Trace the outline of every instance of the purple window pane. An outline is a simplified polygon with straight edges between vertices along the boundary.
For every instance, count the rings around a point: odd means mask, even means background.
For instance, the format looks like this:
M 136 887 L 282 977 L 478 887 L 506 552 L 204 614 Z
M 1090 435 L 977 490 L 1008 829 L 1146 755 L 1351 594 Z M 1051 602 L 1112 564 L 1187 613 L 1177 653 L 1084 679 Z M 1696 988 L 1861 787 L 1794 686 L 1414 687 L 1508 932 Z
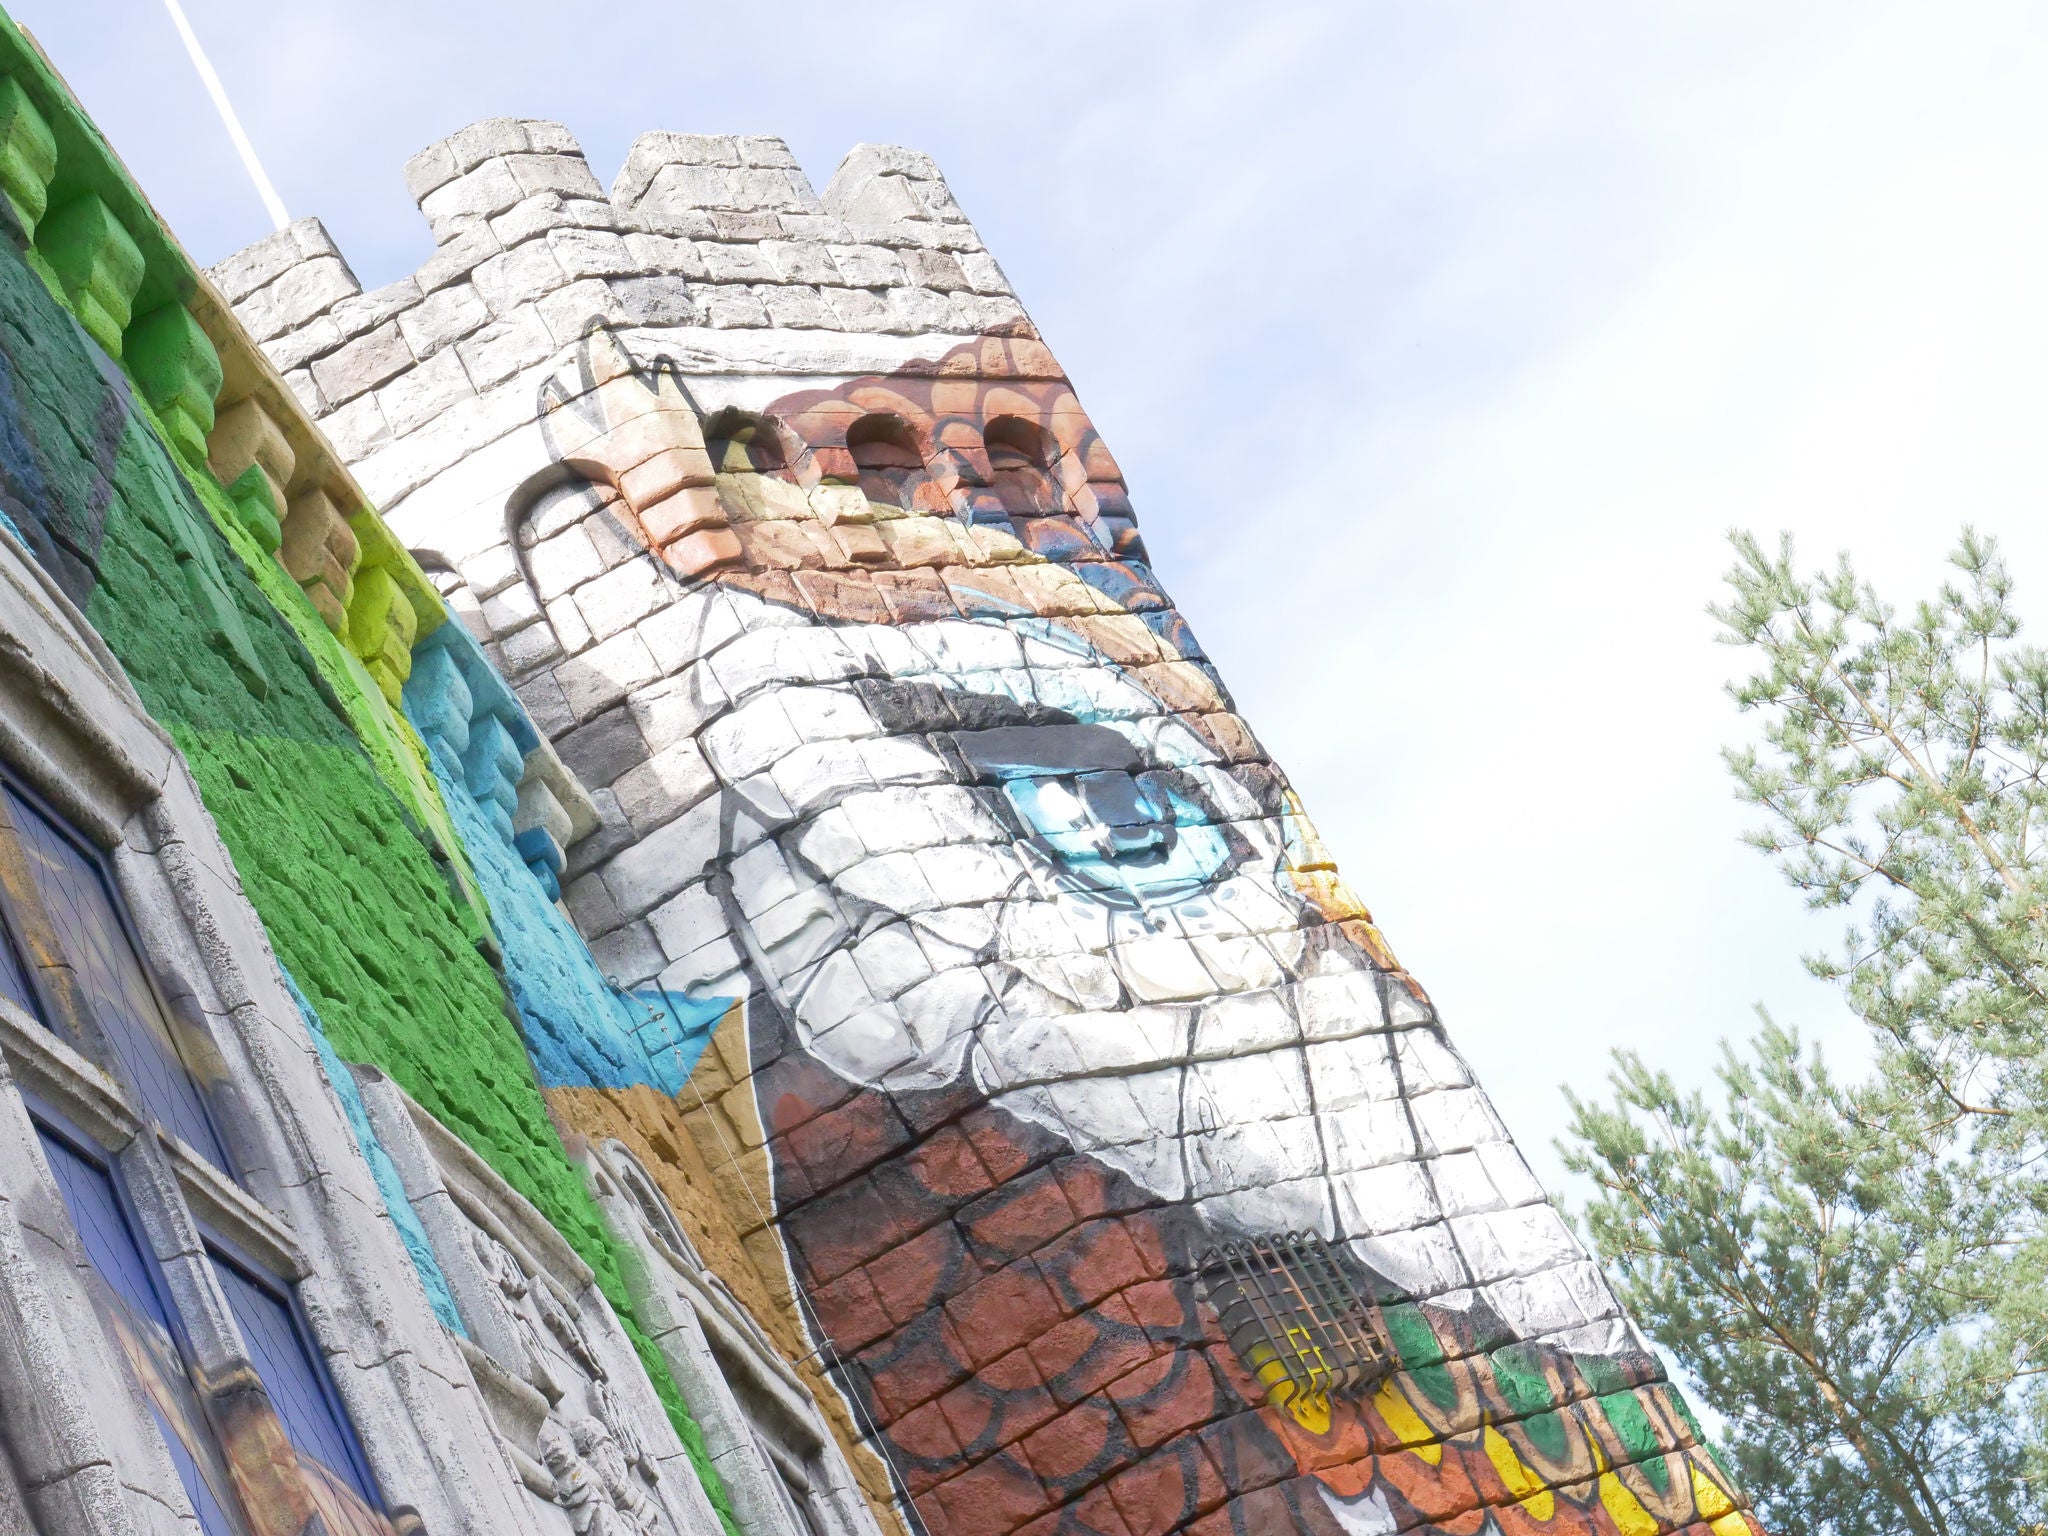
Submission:
M 228 1164 L 192 1075 L 177 1050 L 172 1034 L 99 862 L 45 814 L 9 786 L 6 803 L 44 907 L 59 944 L 146 1113 L 225 1171 Z
M 92 1299 L 111 1338 L 135 1375 L 206 1536 L 244 1536 L 242 1525 L 228 1513 L 237 1508 L 222 1453 L 200 1406 L 151 1267 L 124 1214 L 108 1172 L 46 1132 L 41 1137 L 45 1154 L 93 1269 Z
M 317 1496 L 328 1493 L 322 1504 L 331 1505 L 340 1494 L 341 1533 L 385 1536 L 387 1525 L 374 1511 L 378 1502 L 360 1449 L 326 1373 L 297 1322 L 286 1296 L 215 1256 L 214 1269 L 272 1403 Z M 332 1527 L 337 1511 L 328 1508 Z

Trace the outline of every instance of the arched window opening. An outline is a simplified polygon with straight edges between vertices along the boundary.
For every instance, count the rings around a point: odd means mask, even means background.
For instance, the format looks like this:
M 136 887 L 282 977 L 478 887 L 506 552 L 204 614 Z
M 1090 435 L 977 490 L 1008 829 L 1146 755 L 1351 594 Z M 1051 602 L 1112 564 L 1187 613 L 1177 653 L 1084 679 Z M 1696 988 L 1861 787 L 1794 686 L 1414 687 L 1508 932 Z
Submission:
M 495 590 L 478 592 L 481 614 L 508 674 L 521 676 L 537 661 L 551 660 L 556 650 L 541 638 L 550 634 L 561 650 L 575 651 L 589 639 L 579 614 L 559 600 L 626 561 L 652 553 L 644 527 L 616 486 L 580 465 L 554 464 L 522 485 L 507 502 L 507 531 L 514 558 L 514 572 L 503 572 Z M 550 625 L 518 643 L 513 638 L 545 618 Z
M 623 1143 L 614 1140 L 606 1143 L 603 1152 L 605 1161 L 654 1238 L 667 1249 L 674 1260 L 695 1270 L 704 1270 L 702 1260 L 695 1246 L 684 1232 L 651 1176 Z
M 983 433 L 988 456 L 993 486 L 1006 512 L 1013 516 L 1044 515 L 1060 511 L 1062 500 L 1051 472 L 1057 457 L 1057 446 L 1042 427 L 1021 417 L 1005 416 L 990 420 Z
M 919 505 L 919 489 L 930 485 L 924 459 L 908 426 L 896 416 L 875 413 L 859 420 L 847 431 L 847 446 L 858 472 L 858 484 L 869 501 L 877 506 L 905 511 L 928 510 Z
M 720 504 L 729 521 L 745 522 L 769 519 L 800 519 L 810 516 L 807 498 L 790 473 L 802 448 L 776 420 L 730 407 L 713 414 L 704 425 L 706 449 L 715 473 Z
M 714 472 L 768 474 L 781 472 L 790 467 L 781 435 L 772 421 L 757 414 L 733 408 L 727 408 L 714 413 L 705 424 L 704 436 Z
M 666 1262 L 671 1298 L 687 1310 L 697 1344 L 677 1377 L 691 1408 L 714 1442 L 752 1447 L 755 1475 L 737 1477 L 729 1484 L 747 1527 L 799 1536 L 854 1536 L 873 1527 L 846 1516 L 856 1484 L 808 1391 L 764 1329 L 719 1276 L 705 1265 L 651 1175 L 624 1142 L 605 1141 L 591 1165 L 601 1198 L 622 1194 L 631 1208 L 634 1241 Z

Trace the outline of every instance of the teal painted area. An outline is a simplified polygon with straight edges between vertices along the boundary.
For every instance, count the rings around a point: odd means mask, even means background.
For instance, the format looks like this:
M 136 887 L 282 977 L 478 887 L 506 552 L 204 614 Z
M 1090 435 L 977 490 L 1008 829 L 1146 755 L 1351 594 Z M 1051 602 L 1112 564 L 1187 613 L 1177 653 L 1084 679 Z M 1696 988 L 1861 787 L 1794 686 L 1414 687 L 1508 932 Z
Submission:
M 549 883 L 513 837 L 512 812 L 524 757 L 539 741 L 515 699 L 462 626 L 450 622 L 419 647 L 404 695 L 407 712 L 428 749 L 440 787 L 488 901 L 509 985 L 525 1029 L 528 1051 L 543 1087 L 624 1088 L 646 1084 L 669 1096 L 680 1092 L 731 1000 L 694 1001 L 659 989 L 627 993 L 613 987 L 555 901 Z
M 455 1333 L 467 1336 L 450 1288 L 392 1159 L 378 1138 L 363 1103 L 354 1076 L 333 1049 L 313 1007 L 283 967 L 279 970 L 319 1053 L 324 1071 L 338 1098 L 390 1216 L 427 1293 L 432 1308 L 443 1325 Z

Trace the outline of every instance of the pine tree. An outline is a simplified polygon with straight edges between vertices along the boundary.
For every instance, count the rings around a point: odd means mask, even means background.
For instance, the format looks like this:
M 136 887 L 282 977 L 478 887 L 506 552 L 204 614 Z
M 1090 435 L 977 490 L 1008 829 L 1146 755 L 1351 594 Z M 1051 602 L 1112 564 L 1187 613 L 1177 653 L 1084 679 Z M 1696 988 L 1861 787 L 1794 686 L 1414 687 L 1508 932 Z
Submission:
M 1833 572 L 1800 578 L 1789 539 L 1774 554 L 1738 533 L 1729 601 L 1713 609 L 1726 641 L 1752 653 L 1757 670 L 1730 691 L 1739 707 L 1760 717 L 1759 742 L 1725 754 L 1740 795 L 1763 814 L 1750 838 L 1814 907 L 1846 914 L 1841 946 L 1807 961 L 1872 1029 L 1879 1049 L 1869 1081 L 1844 1085 L 1769 1016 L 1747 1053 L 1724 1049 L 1719 1107 L 1619 1052 L 1608 1106 L 1576 1098 L 1566 1163 L 1597 1186 L 1586 1220 L 1629 1305 L 1728 1418 L 1726 1452 L 1776 1530 L 1846 1536 L 1906 1530 L 1925 1536 L 2026 1529 L 2048 1509 L 2048 1469 L 2036 1382 L 2048 1343 L 2048 1184 L 2041 1157 L 2048 1140 L 2048 654 L 2021 642 L 2010 577 L 1993 541 L 1965 530 L 1951 561 L 1957 575 L 1903 620 L 1842 558 Z

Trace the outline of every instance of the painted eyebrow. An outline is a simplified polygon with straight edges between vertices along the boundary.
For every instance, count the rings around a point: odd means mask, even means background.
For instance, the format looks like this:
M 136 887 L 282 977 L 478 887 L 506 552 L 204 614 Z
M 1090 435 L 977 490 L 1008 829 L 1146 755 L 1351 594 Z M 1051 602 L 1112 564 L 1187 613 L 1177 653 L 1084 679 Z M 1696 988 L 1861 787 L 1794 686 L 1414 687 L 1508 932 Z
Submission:
M 953 732 L 953 739 L 964 760 L 982 777 L 1008 777 L 1023 773 L 1063 774 L 1102 771 L 1140 772 L 1146 766 L 1135 747 L 1120 733 L 1101 725 L 1050 723 Z

